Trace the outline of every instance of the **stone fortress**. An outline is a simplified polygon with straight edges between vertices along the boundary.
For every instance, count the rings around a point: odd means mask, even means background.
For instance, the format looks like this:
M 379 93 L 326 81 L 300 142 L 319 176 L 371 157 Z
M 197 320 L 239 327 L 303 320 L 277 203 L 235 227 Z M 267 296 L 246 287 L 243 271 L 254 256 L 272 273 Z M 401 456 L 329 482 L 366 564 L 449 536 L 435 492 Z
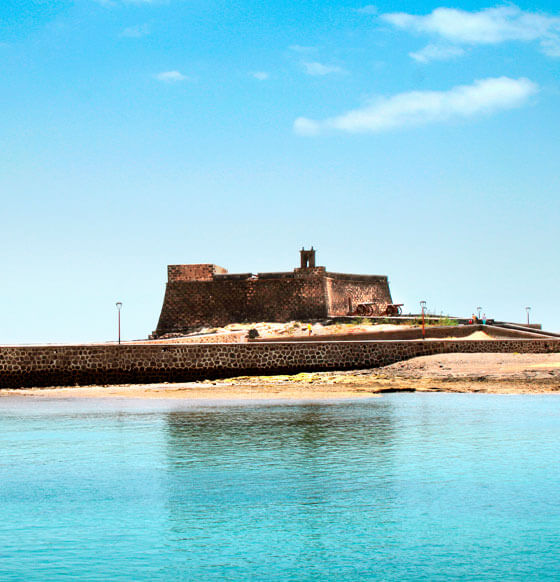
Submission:
M 27 346 L 0 346 L 0 388 L 105 384 L 177 382 L 248 375 L 285 374 L 313 371 L 362 369 L 381 366 L 420 356 L 454 353 L 555 353 L 560 351 L 560 335 L 541 331 L 540 325 L 526 326 L 498 322 L 494 325 L 461 325 L 453 327 L 453 338 L 445 326 L 431 328 L 425 339 L 420 328 L 368 333 L 353 336 L 331 335 L 254 339 L 236 337 L 235 343 L 221 343 L 216 336 L 225 334 L 208 334 L 209 343 L 199 334 L 192 343 L 166 338 L 151 342 L 139 341 L 122 343 Z M 348 315 L 360 303 L 370 303 L 380 312 L 392 301 L 386 276 L 331 273 L 315 265 L 315 250 L 301 250 L 301 265 L 291 273 L 229 274 L 222 268 L 212 264 L 168 266 L 169 277 L 163 306 L 156 334 L 182 333 L 204 325 L 218 326 L 239 322 L 306 320 Z M 473 331 L 483 331 L 491 336 L 484 339 L 469 339 Z
M 296 320 L 313 320 L 350 314 L 359 303 L 372 302 L 382 311 L 392 300 L 387 276 L 333 273 L 315 264 L 315 249 L 300 251 L 300 266 L 291 272 L 282 272 L 229 274 L 227 270 L 214 264 L 168 265 L 168 278 L 162 310 L 154 337 L 175 333 L 185 333 L 202 326 L 222 326 L 233 323 L 266 321 L 281 322 Z

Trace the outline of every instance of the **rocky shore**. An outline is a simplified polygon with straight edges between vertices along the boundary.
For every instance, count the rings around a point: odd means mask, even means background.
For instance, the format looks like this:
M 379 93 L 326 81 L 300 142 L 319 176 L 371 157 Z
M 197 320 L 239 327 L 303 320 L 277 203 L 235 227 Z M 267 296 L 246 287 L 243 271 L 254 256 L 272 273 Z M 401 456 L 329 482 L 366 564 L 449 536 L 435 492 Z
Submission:
M 474 353 L 470 354 L 449 354 L 416 358 L 375 369 L 331 372 L 304 373 L 293 375 L 258 376 L 246 376 L 216 381 L 168 384 L 72 387 L 62 388 L 37 388 L 0 391 L 0 396 L 12 395 L 63 398 L 76 397 L 180 398 L 209 400 L 296 399 L 329 399 L 362 397 L 394 392 L 446 392 L 516 394 L 527 393 L 560 393 L 560 353 L 550 354 L 508 354 Z
M 289 376 L 231 378 L 230 382 L 254 385 L 276 386 L 283 383 L 294 385 L 312 387 L 336 386 L 359 393 L 367 392 L 371 394 L 403 391 L 440 392 L 530 393 L 560 392 L 560 354 L 516 354 L 472 353 L 474 354 L 448 354 L 420 357 L 376 369 L 333 372 L 322 372 Z

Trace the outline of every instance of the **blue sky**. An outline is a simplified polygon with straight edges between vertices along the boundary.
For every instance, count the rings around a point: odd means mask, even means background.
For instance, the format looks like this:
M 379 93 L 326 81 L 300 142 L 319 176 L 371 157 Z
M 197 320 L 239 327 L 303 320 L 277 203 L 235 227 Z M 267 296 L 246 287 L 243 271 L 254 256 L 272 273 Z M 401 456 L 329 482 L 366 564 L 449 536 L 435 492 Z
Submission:
M 5 1 L 0 4 L 0 171 L 3 224 L 0 234 L 2 265 L 0 343 L 103 340 L 115 337 L 115 301 L 123 301 L 123 337 L 144 338 L 156 327 L 164 292 L 167 264 L 214 262 L 233 272 L 290 270 L 298 264 L 298 248 L 315 245 L 319 263 L 334 271 L 388 274 L 394 299 L 415 313 L 422 298 L 434 312 L 469 316 L 477 305 L 495 319 L 523 320 L 527 304 L 545 328 L 560 331 L 558 250 L 560 129 L 560 12 L 550 1 L 509 4 L 413 2 L 234 2 L 203 0 Z

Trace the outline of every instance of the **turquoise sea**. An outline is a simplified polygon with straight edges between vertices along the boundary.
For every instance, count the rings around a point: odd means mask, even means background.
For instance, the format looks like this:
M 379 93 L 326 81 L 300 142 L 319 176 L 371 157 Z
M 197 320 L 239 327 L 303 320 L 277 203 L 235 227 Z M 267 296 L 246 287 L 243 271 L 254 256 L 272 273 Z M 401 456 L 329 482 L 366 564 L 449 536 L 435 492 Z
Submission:
M 392 394 L 381 398 L 325 403 L 196 403 L 174 400 L 42 400 L 19 397 L 0 397 L 0 581 L 64 580 L 109 581 L 134 580 L 560 580 L 560 397 L 554 395 Z

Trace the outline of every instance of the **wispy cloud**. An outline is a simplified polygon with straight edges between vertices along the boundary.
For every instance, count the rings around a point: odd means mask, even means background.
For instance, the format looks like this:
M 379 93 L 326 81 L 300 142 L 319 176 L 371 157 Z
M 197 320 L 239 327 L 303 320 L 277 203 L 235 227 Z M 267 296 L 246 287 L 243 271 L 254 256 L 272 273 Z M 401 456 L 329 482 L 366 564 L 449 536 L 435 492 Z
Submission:
M 441 7 L 426 15 L 415 15 L 403 12 L 382 14 L 380 18 L 398 28 L 437 37 L 451 43 L 461 45 L 482 45 L 502 43 L 508 41 L 539 42 L 542 51 L 551 56 L 560 56 L 560 17 L 547 14 L 525 11 L 514 5 L 504 5 L 473 12 L 458 9 Z
M 429 123 L 446 121 L 455 118 L 465 118 L 480 114 L 486 114 L 505 109 L 518 107 L 526 103 L 530 96 L 538 92 L 538 86 L 527 78 L 514 79 L 501 77 L 478 80 L 471 85 L 457 86 L 447 91 L 415 91 L 398 94 L 388 98 L 380 98 L 361 108 L 349 111 L 339 116 L 322 120 L 314 120 L 301 117 L 295 120 L 294 125 L 295 132 L 302 135 L 315 135 L 328 131 L 338 131 L 350 133 L 376 133 L 409 126 L 417 126 Z
M 371 5 L 366 5 L 360 8 L 356 9 L 356 11 L 360 13 L 374 15 L 378 14 L 378 7 L 370 4 Z
M 307 46 L 296 44 L 292 45 L 291 44 L 288 48 L 292 51 L 298 53 L 306 53 L 315 52 L 317 49 L 317 47 L 311 46 Z
M 270 74 L 268 72 L 264 71 L 255 71 L 250 73 L 251 76 L 256 79 L 260 81 L 264 81 L 269 79 L 270 78 Z
M 188 79 L 188 77 L 184 75 L 180 72 L 176 70 L 171 70 L 173 71 L 168 71 L 162 72 L 156 75 L 155 74 L 155 78 L 160 81 L 168 83 L 174 83 L 184 81 Z
M 427 63 L 436 60 L 449 60 L 464 55 L 466 51 L 461 47 L 449 45 L 446 46 L 430 44 L 418 51 L 409 53 L 409 56 L 420 63 Z
M 319 62 L 303 62 L 302 66 L 306 74 L 313 76 L 323 76 L 335 73 L 344 73 L 345 71 L 341 67 L 334 65 L 326 65 Z
M 123 30 L 120 36 L 128 38 L 140 38 L 146 36 L 150 34 L 150 28 L 148 24 L 137 25 L 128 27 Z

